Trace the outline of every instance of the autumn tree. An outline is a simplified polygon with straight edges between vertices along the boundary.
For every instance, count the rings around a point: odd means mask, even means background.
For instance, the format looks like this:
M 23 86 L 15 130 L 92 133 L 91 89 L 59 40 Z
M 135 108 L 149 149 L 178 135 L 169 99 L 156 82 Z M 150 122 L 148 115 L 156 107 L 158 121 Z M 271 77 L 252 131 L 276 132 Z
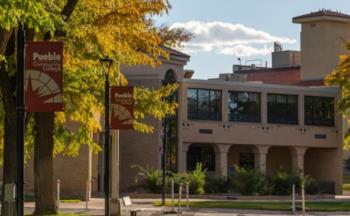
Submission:
M 109 56 L 119 62 L 112 67 L 111 81 L 118 77 L 125 86 L 127 81 L 120 70 L 120 65 L 147 65 L 156 66 L 160 64 L 160 57 L 168 58 L 168 54 L 160 45 L 174 46 L 190 37 L 181 30 L 177 29 L 170 29 L 166 26 L 156 27 L 153 21 L 153 17 L 167 12 L 170 7 L 166 0 L 116 0 L 112 1 L 84 0 L 51 1 L 47 0 L 38 1 L 22 0 L 5 0 L 4 4 L 0 5 L 0 49 L 1 53 L 0 92 L 3 106 L 4 126 L 4 184 L 15 182 L 16 161 L 14 156 L 16 151 L 15 116 L 15 81 L 14 77 L 16 64 L 14 60 L 15 46 L 15 31 L 18 16 L 26 26 L 28 40 L 63 40 L 65 44 L 64 49 L 64 91 L 65 111 L 61 113 L 38 113 L 34 114 L 35 121 L 27 121 L 31 125 L 34 143 L 34 154 L 36 209 L 37 214 L 56 213 L 53 182 L 53 156 L 60 153 L 73 156 L 79 153 L 80 144 L 88 144 L 97 152 L 100 148 L 90 138 L 90 134 L 101 129 L 99 123 L 94 117 L 96 112 L 102 112 L 103 96 L 103 79 L 98 71 L 98 59 L 105 56 Z M 136 89 L 135 97 L 136 101 L 135 114 L 137 120 L 134 125 L 136 130 L 143 132 L 153 132 L 152 126 L 143 123 L 142 119 L 149 115 L 159 119 L 164 117 L 165 113 L 174 113 L 176 103 L 167 104 L 164 98 L 175 90 L 175 85 L 164 87 L 158 90 L 151 90 L 143 88 Z M 66 119 L 80 123 L 79 129 L 73 133 L 66 125 Z M 4 207 L 1 214 L 6 215 L 8 210 Z
M 347 120 L 348 125 L 350 126 L 350 117 L 349 119 L 350 113 L 350 44 L 348 43 L 349 44 L 345 44 L 347 50 L 346 54 L 340 56 L 340 59 L 337 67 L 331 74 L 326 77 L 325 82 L 327 85 L 332 86 L 338 86 L 340 89 L 341 94 L 337 104 L 337 110 L 341 112 L 346 120 Z M 349 150 L 350 146 L 350 128 L 346 131 L 344 139 L 344 148 Z

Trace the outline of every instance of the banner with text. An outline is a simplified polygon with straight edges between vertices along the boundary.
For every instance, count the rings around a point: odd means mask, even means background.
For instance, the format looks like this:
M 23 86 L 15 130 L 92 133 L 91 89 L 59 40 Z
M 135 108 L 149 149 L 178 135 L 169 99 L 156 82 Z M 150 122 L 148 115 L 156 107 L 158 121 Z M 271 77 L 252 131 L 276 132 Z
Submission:
M 133 87 L 129 86 L 124 86 L 118 87 L 114 86 L 116 87 L 111 87 L 111 129 L 133 129 L 134 110 Z
M 63 94 L 62 90 L 63 84 L 63 77 L 62 73 L 63 63 L 63 42 L 27 42 L 25 48 L 25 94 L 26 112 L 50 112 L 63 111 Z

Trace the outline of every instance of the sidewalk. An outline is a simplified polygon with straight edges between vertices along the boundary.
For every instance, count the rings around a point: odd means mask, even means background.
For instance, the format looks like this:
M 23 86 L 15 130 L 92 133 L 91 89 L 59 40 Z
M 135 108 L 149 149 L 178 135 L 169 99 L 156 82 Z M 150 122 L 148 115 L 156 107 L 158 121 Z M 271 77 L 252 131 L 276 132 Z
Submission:
M 248 216 L 283 216 L 292 215 L 291 212 L 272 211 L 250 210 L 228 209 L 211 209 L 199 208 L 201 209 L 190 208 L 189 211 L 185 211 L 186 209 L 182 208 L 183 212 L 182 216 Z M 88 209 L 86 209 L 86 202 L 70 203 L 60 203 L 59 210 L 62 213 L 72 213 L 86 215 L 104 215 L 104 200 L 99 198 L 93 198 L 88 204 Z M 139 208 L 145 209 L 146 210 L 137 214 L 140 216 L 158 216 L 163 215 L 174 216 L 177 214 L 162 214 L 163 211 L 161 207 L 155 207 L 151 204 L 160 199 L 133 199 L 132 202 Z M 350 215 L 350 212 L 338 212 L 334 213 L 330 212 L 324 213 L 308 213 L 305 215 L 316 215 L 341 216 Z M 25 213 L 28 214 L 32 213 L 34 209 L 34 203 L 30 202 L 31 203 L 25 203 Z M 129 215 L 124 211 L 123 211 L 123 216 Z

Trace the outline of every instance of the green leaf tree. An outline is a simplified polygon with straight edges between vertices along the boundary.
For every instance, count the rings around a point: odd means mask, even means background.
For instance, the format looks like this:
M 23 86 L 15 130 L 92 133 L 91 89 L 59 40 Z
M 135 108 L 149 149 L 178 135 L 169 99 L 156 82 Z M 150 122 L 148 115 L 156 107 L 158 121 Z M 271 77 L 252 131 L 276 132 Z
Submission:
M 350 113 L 350 43 L 346 43 L 348 44 L 345 44 L 347 50 L 346 54 L 340 56 L 340 59 L 337 67 L 331 74 L 327 76 L 325 80 L 325 84 L 329 86 L 339 86 L 339 87 L 341 91 L 341 95 L 338 101 L 337 106 L 337 110 L 342 113 L 347 122 L 347 123 L 350 127 L 350 117 L 349 119 Z M 350 147 L 350 128 L 348 128 L 345 134 L 344 141 L 344 149 L 349 149 Z
M 16 132 L 15 86 L 15 73 L 16 63 L 14 59 L 15 49 L 15 30 L 18 16 L 26 27 L 27 40 L 64 40 L 64 93 L 65 111 L 61 113 L 35 113 L 32 121 L 27 120 L 30 134 L 33 138 L 33 145 L 28 144 L 28 148 L 34 147 L 34 158 L 36 214 L 49 214 L 57 212 L 54 198 L 53 159 L 55 154 L 77 155 L 81 144 L 88 144 L 96 151 L 100 150 L 97 144 L 91 140 L 91 133 L 101 130 L 97 116 L 103 113 L 103 78 L 99 72 L 98 58 L 109 56 L 118 62 L 111 70 L 111 80 L 119 79 L 121 85 L 126 85 L 127 81 L 120 70 L 120 65 L 146 65 L 157 66 L 161 63 L 159 57 L 168 58 L 168 53 L 162 47 L 163 45 L 176 46 L 182 41 L 189 39 L 189 35 L 180 30 L 170 29 L 166 26 L 156 27 L 153 20 L 154 16 L 166 13 L 171 8 L 166 0 L 111 0 L 107 1 L 91 0 L 60 0 L 56 1 L 46 0 L 37 1 L 23 0 L 5 0 L 0 6 L 0 93 L 3 106 L 4 160 L 4 184 L 15 182 L 16 161 L 14 156 L 16 151 Z M 171 85 L 154 90 L 143 88 L 137 88 L 135 96 L 136 101 L 135 108 L 135 129 L 141 132 L 153 132 L 153 127 L 142 122 L 144 118 L 149 115 L 159 119 L 163 118 L 166 113 L 175 113 L 176 103 L 166 103 L 165 97 L 177 89 L 177 85 Z M 67 126 L 67 122 L 73 122 L 79 125 L 78 129 L 73 131 Z M 2 215 L 8 215 L 7 205 L 2 205 Z

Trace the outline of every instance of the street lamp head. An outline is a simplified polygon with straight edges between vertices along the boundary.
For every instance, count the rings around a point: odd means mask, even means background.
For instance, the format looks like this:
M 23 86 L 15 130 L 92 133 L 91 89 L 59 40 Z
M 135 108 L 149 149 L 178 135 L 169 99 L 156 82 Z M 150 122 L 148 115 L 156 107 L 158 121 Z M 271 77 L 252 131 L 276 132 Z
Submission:
M 112 66 L 113 62 L 113 59 L 106 57 L 104 58 L 99 59 L 102 69 L 103 71 L 104 69 L 105 74 L 108 74 L 111 66 Z

